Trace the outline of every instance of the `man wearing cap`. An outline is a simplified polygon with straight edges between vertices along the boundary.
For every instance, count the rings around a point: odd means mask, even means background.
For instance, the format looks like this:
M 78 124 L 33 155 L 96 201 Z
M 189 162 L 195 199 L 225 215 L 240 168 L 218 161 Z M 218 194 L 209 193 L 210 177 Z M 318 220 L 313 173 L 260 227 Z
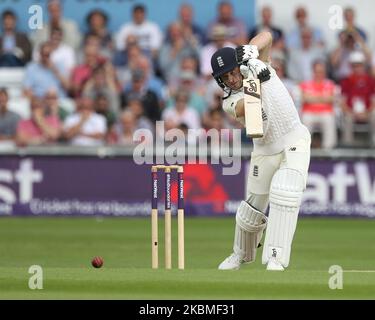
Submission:
M 246 39 L 246 27 L 244 22 L 236 17 L 234 12 L 234 8 L 233 4 L 229 1 L 224 0 L 219 2 L 217 6 L 217 15 L 216 19 L 209 24 L 208 28 L 208 37 L 212 34 L 214 28 L 217 24 L 224 25 L 227 30 L 227 40 L 237 45 L 242 44 Z
M 210 64 L 210 60 L 215 51 L 221 48 L 226 47 L 230 47 L 234 48 L 235 46 L 233 43 L 227 40 L 228 36 L 227 31 L 227 27 L 222 24 L 217 24 L 212 27 L 210 35 L 210 42 L 205 45 L 202 49 L 200 55 L 200 70 L 202 74 L 205 78 L 207 80 L 211 79 L 211 72 L 212 72 Z
M 246 199 L 241 202 L 236 214 L 236 222 L 233 249 L 233 253 L 224 260 L 219 266 L 219 270 L 235 270 L 240 268 L 242 264 L 253 262 L 264 231 L 267 227 L 263 248 L 262 263 L 267 265 L 267 270 L 278 271 L 284 270 L 289 264 L 292 243 L 303 193 L 306 187 L 307 174 L 310 160 L 310 152 L 311 136 L 308 130 L 301 122 L 293 101 L 285 87 L 270 64 L 270 49 L 272 45 L 272 35 L 268 32 L 262 32 L 250 40 L 248 45 L 239 46 L 235 49 L 225 47 L 218 50 L 212 55 L 211 64 L 214 78 L 226 94 L 223 101 L 223 110 L 243 125 L 245 124 L 242 84 L 243 78 L 259 79 L 261 83 L 261 89 L 263 128 L 264 133 L 263 137 L 253 139 L 254 148 L 251 157 Z M 268 218 L 265 214 L 270 203 Z
M 343 139 L 343 143 L 347 145 L 352 145 L 354 142 L 354 123 L 370 123 L 371 137 L 371 144 L 375 146 L 375 116 L 374 112 L 375 104 L 375 88 L 374 79 L 370 76 L 366 70 L 366 58 L 362 51 L 355 51 L 350 54 L 349 59 L 352 73 L 341 81 L 342 94 L 343 98 L 341 102 L 341 106 L 343 114 L 343 128 L 342 133 Z

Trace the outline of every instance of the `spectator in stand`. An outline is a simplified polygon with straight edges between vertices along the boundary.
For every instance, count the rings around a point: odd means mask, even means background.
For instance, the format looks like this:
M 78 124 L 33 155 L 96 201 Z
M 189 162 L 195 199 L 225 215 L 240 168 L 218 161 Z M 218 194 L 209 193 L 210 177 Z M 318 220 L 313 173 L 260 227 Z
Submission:
M 108 26 L 109 18 L 107 14 L 103 11 L 99 9 L 94 9 L 88 14 L 86 18 L 86 22 L 88 30 L 85 35 L 85 39 L 86 38 L 91 35 L 94 35 L 98 37 L 100 41 L 100 46 L 102 51 L 109 51 L 111 54 L 114 48 L 114 44 L 112 40 L 112 36 L 107 27 Z
M 211 29 L 210 38 L 210 42 L 205 45 L 202 49 L 200 55 L 200 69 L 201 73 L 207 81 L 212 79 L 212 75 L 211 58 L 214 53 L 219 49 L 223 47 L 230 47 L 234 48 L 236 47 L 234 43 L 228 41 L 228 35 L 226 26 L 221 24 L 215 24 Z
M 222 100 L 224 95 L 223 92 L 221 88 L 217 86 L 217 82 L 213 79 L 211 81 L 207 83 L 205 95 L 205 100 L 207 105 L 207 109 L 209 110 L 214 109 L 221 109 Z
M 105 117 L 106 121 L 107 130 L 105 140 L 108 141 L 110 140 L 110 136 L 113 134 L 114 126 L 117 120 L 117 116 L 110 108 L 110 103 L 106 95 L 105 95 L 98 93 L 95 98 L 94 109 L 96 113 Z
M 297 86 L 296 82 L 287 77 L 286 70 L 286 64 L 285 60 L 279 59 L 275 59 L 273 60 L 272 61 L 272 66 L 276 72 L 276 73 L 287 89 L 292 98 L 296 105 L 297 107 L 296 99 L 297 101 L 298 84 Z
M 59 0 L 48 0 L 48 5 L 47 5 L 49 16 L 49 21 L 40 29 L 31 34 L 31 38 L 35 47 L 39 47 L 41 43 L 47 41 L 50 37 L 51 31 L 54 29 L 61 29 L 63 33 L 63 42 L 71 47 L 76 50 L 80 47 L 81 41 L 81 34 L 77 25 L 75 21 L 63 18 L 63 9 L 61 4 Z
M 284 55 L 280 55 L 279 52 L 274 51 L 271 55 L 272 62 L 272 66 L 276 72 L 276 73 L 284 85 L 287 89 L 293 100 L 297 108 L 299 107 L 299 91 L 298 84 L 293 80 L 288 77 L 286 70 L 286 59 Z
M 199 57 L 195 56 L 184 56 L 181 60 L 178 69 L 178 73 L 177 73 L 175 78 L 171 78 L 169 82 L 168 83 L 168 87 L 170 92 L 174 92 L 177 88 L 181 73 L 185 72 L 189 72 L 194 74 L 195 76 L 195 82 L 199 88 L 201 94 L 204 94 L 205 90 L 205 82 L 199 74 Z
M 70 144 L 81 146 L 100 146 L 104 144 L 106 132 L 107 132 L 106 120 L 104 116 L 94 112 L 92 99 L 88 97 L 82 97 L 77 99 L 77 112 L 68 116 L 64 123 L 64 136 Z
M 175 106 L 165 109 L 162 114 L 162 118 L 165 122 L 165 129 L 167 130 L 179 127 L 183 122 L 190 129 L 197 129 L 201 128 L 201 123 L 200 118 L 198 112 L 188 105 L 189 98 L 189 92 L 181 88 L 181 89 L 177 91 L 175 98 Z
M 187 56 L 182 59 L 180 66 L 180 70 L 181 72 L 186 71 L 191 71 L 199 77 L 199 70 L 200 72 L 199 65 L 199 58 L 195 56 Z
M 125 24 L 120 28 L 120 30 L 116 36 L 116 44 L 117 50 L 124 50 L 125 39 L 131 34 L 135 35 L 138 39 L 139 45 L 142 50 L 148 50 L 152 52 L 152 56 L 154 59 L 157 55 L 163 40 L 163 34 L 157 24 L 153 22 L 146 20 L 146 7 L 140 4 L 133 6 L 132 21 Z
M 141 101 L 144 108 L 144 113 L 147 118 L 153 122 L 160 120 L 161 114 L 161 103 L 158 98 L 157 94 L 154 91 L 147 87 L 147 79 L 145 74 L 141 69 L 137 69 L 132 72 L 132 76 L 131 85 L 124 90 L 123 95 L 123 101 L 122 105 L 127 105 L 129 95 L 136 95 Z
M 358 33 L 362 40 L 366 42 L 367 41 L 367 37 L 366 33 L 363 29 L 356 25 L 355 20 L 355 12 L 353 8 L 351 7 L 346 7 L 344 11 L 344 17 L 346 25 L 344 29 L 344 31 L 348 32 L 349 33 Z
M 90 80 L 95 70 L 101 67 L 106 63 L 109 63 L 104 57 L 100 55 L 99 48 L 96 44 L 86 43 L 84 50 L 84 59 L 83 63 L 75 67 L 72 72 L 71 83 L 71 92 L 74 97 L 80 96 L 84 87 L 85 83 Z
M 146 59 L 146 56 L 142 54 L 142 51 L 138 45 L 133 45 L 128 47 L 127 48 L 125 53 L 124 51 L 124 55 L 126 55 L 126 64 L 122 66 L 116 67 L 116 71 L 117 79 L 118 77 L 120 83 L 120 87 L 123 88 L 129 85 L 130 84 L 133 70 L 137 69 L 137 64 L 140 57 L 145 57 Z
M 313 40 L 313 35 L 312 30 L 308 28 L 301 29 L 301 41 L 302 45 L 300 49 L 295 49 L 289 52 L 288 73 L 291 79 L 299 82 L 302 81 L 312 80 L 312 72 L 311 67 L 312 63 L 316 60 L 321 60 L 326 61 L 326 56 L 324 50 L 321 46 L 314 45 Z
M 155 75 L 153 64 L 151 60 L 150 54 L 141 49 L 138 44 L 137 38 L 132 35 L 128 35 L 126 49 L 122 51 L 118 51 L 114 59 L 115 65 L 119 66 L 116 70 L 116 74 L 122 88 L 128 88 L 130 84 L 132 72 L 137 69 L 142 69 L 146 75 L 147 81 L 147 87 L 149 87 L 157 93 L 159 99 L 164 100 L 164 84 L 160 78 Z
M 150 120 L 144 116 L 144 111 L 142 103 L 138 96 L 130 94 L 128 98 L 127 104 L 124 108 L 119 117 L 117 122 L 114 124 L 113 128 L 107 138 L 107 142 L 111 144 L 126 144 L 126 141 L 130 142 L 130 144 L 133 144 L 133 140 L 132 137 L 135 131 L 139 129 L 144 129 L 152 133 L 154 132 L 154 128 Z M 150 140 L 149 142 L 151 143 L 154 141 Z
M 106 59 L 107 60 L 112 61 L 113 57 L 113 51 L 110 51 L 106 48 L 101 46 L 101 41 L 100 37 L 95 34 L 87 34 L 85 38 L 84 37 L 84 42 L 82 47 L 78 52 L 79 62 L 82 63 L 84 59 L 84 48 L 87 46 L 94 46 L 98 48 L 99 55 Z
M 179 9 L 179 17 L 176 22 L 180 25 L 182 34 L 186 42 L 194 44 L 200 46 L 204 44 L 206 40 L 205 35 L 203 31 L 199 26 L 194 23 L 194 12 L 192 6 L 188 3 L 183 3 Z
M 221 1 L 217 7 L 217 17 L 214 21 L 210 23 L 207 34 L 209 38 L 213 34 L 215 26 L 219 24 L 225 26 L 227 30 L 227 40 L 237 45 L 242 45 L 248 42 L 246 28 L 244 22 L 234 16 L 233 7 L 232 3 L 228 1 Z
M 135 57 L 142 55 L 143 55 L 150 59 L 151 55 L 150 51 L 146 50 L 142 50 L 139 45 L 138 40 L 136 36 L 132 34 L 130 34 L 126 37 L 125 42 L 125 49 L 118 51 L 115 52 L 113 59 L 113 64 L 117 67 L 126 67 L 130 64 L 131 64 Z
M 284 37 L 283 31 L 278 27 L 274 26 L 272 22 L 272 14 L 273 16 L 272 8 L 268 6 L 264 6 L 261 11 L 262 22 L 258 25 L 252 29 L 251 28 L 249 36 L 251 40 L 254 37 L 259 33 L 263 31 L 268 31 L 272 34 L 273 38 L 273 44 L 272 42 L 273 50 L 279 50 L 284 51 L 285 48 Z
M 10 10 L 5 10 L 2 14 L 2 27 L 3 31 L 0 37 L 0 67 L 22 67 L 31 60 L 32 49 L 31 44 L 26 34 L 17 31 L 17 18 L 14 12 Z
M 226 120 L 226 116 L 224 111 L 220 108 L 221 109 L 212 109 L 208 112 L 205 125 L 205 129 L 207 130 L 206 139 L 208 138 L 209 143 L 213 146 L 213 145 L 218 147 L 224 143 L 229 143 L 232 139 L 232 132 L 228 129 L 228 125 L 225 120 Z M 220 148 L 216 149 L 210 149 L 213 151 L 219 152 Z
M 351 67 L 349 59 L 351 53 L 358 51 L 362 51 L 365 56 L 365 63 L 371 65 L 371 52 L 363 39 L 357 31 L 353 31 L 343 30 L 339 35 L 339 46 L 331 53 L 330 58 L 330 62 L 332 71 L 332 75 L 335 80 L 339 81 L 348 76 L 351 72 Z
M 371 142 L 373 147 L 375 144 L 375 114 L 374 110 L 375 104 L 375 87 L 374 80 L 367 71 L 365 64 L 366 60 L 365 56 L 361 51 L 357 51 L 350 54 L 349 60 L 351 64 L 352 72 L 349 76 L 341 81 L 342 97 L 341 105 L 343 114 L 343 126 L 342 130 L 343 136 L 343 143 L 347 145 L 352 145 L 354 141 L 354 123 L 369 123 L 371 132 Z
M 64 107 L 60 106 L 57 92 L 56 90 L 52 88 L 47 91 L 44 97 L 44 103 L 46 110 L 49 110 L 50 114 L 54 115 L 54 116 L 58 117 L 61 122 L 64 122 L 69 113 Z
M 198 112 L 199 115 L 203 115 L 207 108 L 206 102 L 201 92 L 199 87 L 200 83 L 195 73 L 191 70 L 187 70 L 181 72 L 177 80 L 174 84 L 177 87 L 170 87 L 170 98 L 167 102 L 167 107 L 173 107 L 176 103 L 175 98 L 177 91 L 183 89 L 189 92 L 189 98 L 188 105 Z
M 0 88 L 0 147 L 7 145 L 13 145 L 16 137 L 16 132 L 18 123 L 20 120 L 20 116 L 13 112 L 8 109 L 8 99 L 9 99 L 7 90 L 4 88 Z
M 220 132 L 221 130 L 226 128 L 224 120 L 225 118 L 225 116 L 222 109 L 216 108 L 212 108 L 214 109 L 209 110 L 208 114 L 207 121 L 205 124 L 205 130 L 214 129 Z
M 134 114 L 128 110 L 125 110 L 121 113 L 120 122 L 117 127 L 116 138 L 114 142 L 117 144 L 122 145 L 134 145 L 135 141 L 133 140 L 133 136 L 135 132 L 137 129 L 137 122 L 136 118 Z
M 130 101 L 130 103 L 126 109 L 121 113 L 120 120 L 115 126 L 115 139 L 111 142 L 114 143 L 124 145 L 134 145 L 135 141 L 133 139 L 134 134 L 137 130 L 142 129 L 148 130 L 150 132 L 154 132 L 153 128 L 151 124 L 147 119 L 140 115 L 141 110 L 142 106 L 140 100 L 134 99 Z M 143 141 L 141 142 L 153 143 L 152 139 L 149 141 Z
M 19 146 L 36 145 L 41 145 L 54 143 L 58 142 L 61 135 L 61 123 L 58 116 L 54 115 L 51 110 L 46 109 L 44 106 L 43 99 L 35 96 L 31 98 L 31 118 L 28 120 L 22 120 L 18 123 L 17 132 L 17 136 L 16 141 Z
M 158 65 L 162 74 L 164 79 L 168 82 L 173 78 L 178 77 L 179 67 L 182 59 L 187 56 L 199 56 L 199 49 L 197 45 L 190 42 L 186 42 L 183 36 L 182 31 L 180 24 L 176 23 L 171 23 L 168 29 L 168 40 L 161 46 L 158 58 Z
M 116 82 L 116 78 L 115 71 L 112 65 L 107 62 L 107 63 L 97 68 L 95 68 L 91 76 L 84 85 L 83 90 L 83 95 L 87 96 L 94 100 L 99 96 L 104 96 L 109 105 L 109 110 L 115 114 L 119 114 L 120 108 L 119 90 Z
M 144 108 L 142 102 L 139 98 L 138 95 L 129 95 L 127 100 L 127 104 L 124 109 L 129 111 L 135 116 L 137 124 L 137 129 L 146 129 L 152 131 L 150 132 L 154 131 L 154 129 L 153 125 L 150 120 L 145 117 L 144 114 Z
M 70 86 L 69 82 L 60 66 L 55 66 L 51 59 L 52 50 L 53 50 L 51 43 L 48 42 L 41 44 L 39 53 L 40 57 L 40 62 L 32 62 L 28 64 L 26 68 L 23 86 L 25 95 L 30 98 L 33 96 L 43 97 L 50 88 L 56 88 L 58 92 L 59 98 L 65 97 L 66 93 Z
M 335 147 L 337 143 L 337 129 L 334 105 L 334 101 L 338 94 L 336 85 L 331 80 L 327 79 L 325 62 L 319 60 L 314 62 L 312 66 L 313 72 L 313 77 L 311 81 L 305 81 L 300 84 L 302 105 L 301 120 L 308 127 L 311 133 L 318 128 L 322 135 L 322 149 L 331 149 Z
M 161 104 L 161 106 L 164 106 L 165 98 L 166 93 L 165 92 L 166 90 L 164 82 L 157 76 L 156 76 L 151 62 L 149 58 L 143 55 L 139 55 L 135 61 L 135 67 L 133 70 L 137 69 L 142 70 L 146 78 L 145 88 L 150 90 L 156 93 L 159 100 Z
M 301 38 L 301 33 L 303 29 L 308 28 L 312 31 L 312 39 L 313 45 L 317 45 L 323 47 L 324 47 L 324 37 L 322 31 L 318 28 L 309 24 L 308 19 L 308 14 L 306 8 L 300 6 L 295 9 L 295 18 L 298 25 L 288 33 L 286 37 L 286 45 L 289 50 L 299 49 L 302 47 Z
M 62 43 L 63 34 L 62 33 L 62 29 L 52 29 L 51 34 L 50 42 L 52 49 L 51 60 L 55 67 L 58 68 L 66 79 L 70 79 L 71 73 L 76 64 L 76 60 L 75 53 L 72 47 L 66 44 Z

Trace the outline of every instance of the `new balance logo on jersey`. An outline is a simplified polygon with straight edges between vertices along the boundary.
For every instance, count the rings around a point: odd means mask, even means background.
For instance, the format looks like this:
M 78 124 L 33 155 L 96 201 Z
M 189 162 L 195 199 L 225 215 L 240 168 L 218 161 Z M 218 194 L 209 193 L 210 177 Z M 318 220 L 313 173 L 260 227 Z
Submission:
M 296 151 L 297 148 L 296 147 L 292 147 L 288 150 L 291 151 Z
M 224 64 L 223 60 L 221 56 L 220 56 L 216 58 L 218 59 L 217 60 L 219 67 L 223 67 L 224 65 Z
M 255 165 L 253 169 L 253 175 L 254 177 L 258 177 L 259 171 L 258 173 L 258 169 L 259 169 L 257 165 Z
M 277 252 L 275 248 L 272 248 L 272 257 L 276 258 L 277 254 Z

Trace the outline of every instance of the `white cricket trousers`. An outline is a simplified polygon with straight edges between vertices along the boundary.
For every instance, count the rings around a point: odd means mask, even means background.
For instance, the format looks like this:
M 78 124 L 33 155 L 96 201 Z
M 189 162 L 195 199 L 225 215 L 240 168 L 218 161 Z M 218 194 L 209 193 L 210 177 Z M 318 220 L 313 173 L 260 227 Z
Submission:
M 304 188 L 306 188 L 306 183 L 310 161 L 310 154 L 311 136 L 307 135 L 285 147 L 283 151 L 277 154 L 271 155 L 264 155 L 252 153 L 251 157 L 247 183 L 247 199 L 249 203 L 258 210 L 264 213 L 266 212 L 269 202 L 269 194 L 272 178 L 278 169 L 287 168 L 298 170 L 304 178 L 305 185 Z

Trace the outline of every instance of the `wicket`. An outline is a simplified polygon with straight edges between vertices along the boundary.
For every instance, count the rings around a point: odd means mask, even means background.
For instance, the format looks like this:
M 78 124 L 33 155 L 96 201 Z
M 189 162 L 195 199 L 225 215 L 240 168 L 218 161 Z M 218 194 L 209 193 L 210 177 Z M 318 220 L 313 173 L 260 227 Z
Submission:
M 152 237 L 152 268 L 156 270 L 159 266 L 158 259 L 158 170 L 164 170 L 165 176 L 165 253 L 165 269 L 172 269 L 172 242 L 171 237 L 172 233 L 171 228 L 171 174 L 172 170 L 177 170 L 178 178 L 178 186 L 177 190 L 178 196 L 178 211 L 177 215 L 178 225 L 178 268 L 183 270 L 185 266 L 184 255 L 184 196 L 183 175 L 184 171 L 182 166 L 174 165 L 169 166 L 167 165 L 157 165 L 152 167 L 151 171 L 152 177 L 152 208 L 151 215 Z

